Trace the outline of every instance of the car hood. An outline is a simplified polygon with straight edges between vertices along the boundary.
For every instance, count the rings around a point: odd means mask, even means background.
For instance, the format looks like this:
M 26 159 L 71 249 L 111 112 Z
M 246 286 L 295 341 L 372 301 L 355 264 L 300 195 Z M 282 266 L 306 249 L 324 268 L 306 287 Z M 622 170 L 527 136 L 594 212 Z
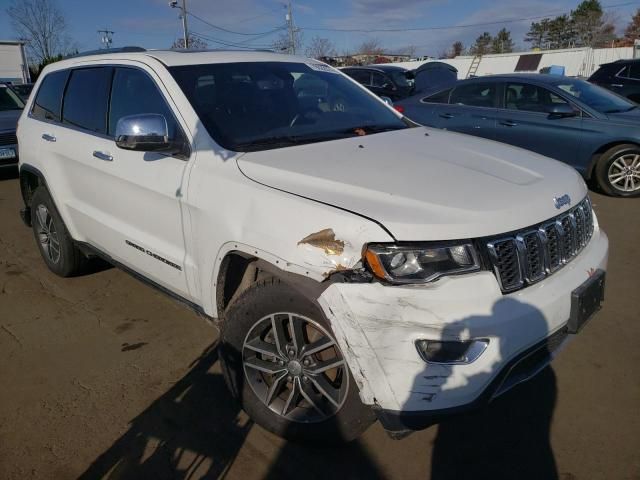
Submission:
M 16 130 L 18 120 L 21 114 L 22 114 L 22 110 L 7 110 L 5 111 L 0 111 L 0 131 L 12 130 Z
M 554 198 L 568 194 L 573 206 L 586 195 L 586 187 L 581 177 L 571 168 L 554 160 L 517 148 L 471 136 L 425 128 L 411 128 L 404 130 L 244 154 L 237 160 L 240 170 L 249 178 L 264 185 L 351 211 L 379 222 L 399 241 L 440 240 L 488 236 L 523 228 L 545 220 L 566 210 L 568 205 L 556 210 Z
M 630 124 L 636 126 L 640 123 L 640 108 L 633 108 L 635 109 L 626 112 L 614 113 L 608 113 L 607 116 L 610 120 L 616 123 L 623 124 Z

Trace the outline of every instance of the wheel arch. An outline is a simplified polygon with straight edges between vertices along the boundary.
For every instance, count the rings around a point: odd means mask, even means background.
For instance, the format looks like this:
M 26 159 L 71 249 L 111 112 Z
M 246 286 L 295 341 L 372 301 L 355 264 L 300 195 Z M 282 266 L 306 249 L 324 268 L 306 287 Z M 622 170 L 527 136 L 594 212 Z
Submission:
M 22 216 L 25 223 L 29 226 L 31 226 L 31 200 L 36 189 L 41 186 L 48 188 L 44 175 L 39 169 L 28 164 L 21 164 L 19 171 L 19 181 L 22 198 L 25 206 Z
M 211 302 L 219 320 L 223 322 L 226 309 L 248 288 L 256 282 L 267 277 L 276 277 L 295 291 L 318 305 L 317 300 L 325 289 L 339 277 L 344 274 L 343 270 L 319 279 L 310 272 L 265 252 L 232 242 L 232 247 L 217 258 L 215 270 L 213 274 L 212 292 L 213 298 Z
M 634 146 L 640 149 L 640 142 L 626 139 L 620 139 L 615 141 L 609 142 L 600 146 L 592 153 L 591 158 L 586 174 L 586 179 L 592 179 L 594 173 L 595 167 L 598 161 L 603 154 L 612 148 L 619 146 L 626 145 Z

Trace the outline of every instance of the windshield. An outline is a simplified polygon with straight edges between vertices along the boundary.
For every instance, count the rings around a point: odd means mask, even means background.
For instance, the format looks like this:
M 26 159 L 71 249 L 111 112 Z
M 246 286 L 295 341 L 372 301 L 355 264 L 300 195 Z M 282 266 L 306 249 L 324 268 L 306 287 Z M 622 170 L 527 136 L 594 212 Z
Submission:
M 602 113 L 615 113 L 627 111 L 635 108 L 635 104 L 630 101 L 607 90 L 582 80 L 562 79 L 564 80 L 555 83 L 555 86 L 578 99 L 590 107 Z
M 11 89 L 4 86 L 0 86 L 0 111 L 13 110 L 20 110 L 24 108 L 24 104 L 17 94 L 14 93 Z
M 347 77 L 324 64 L 288 62 L 243 62 L 180 66 L 169 69 L 191 103 L 210 136 L 225 148 L 236 151 L 254 151 L 363 135 L 405 128 L 409 125 L 382 103 L 378 101 Z

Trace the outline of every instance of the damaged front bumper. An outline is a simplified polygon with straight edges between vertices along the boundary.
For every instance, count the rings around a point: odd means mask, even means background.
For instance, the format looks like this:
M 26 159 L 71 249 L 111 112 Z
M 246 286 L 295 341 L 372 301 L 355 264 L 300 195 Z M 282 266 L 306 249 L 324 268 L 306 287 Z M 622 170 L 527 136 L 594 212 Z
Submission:
M 444 278 L 431 284 L 416 286 L 390 286 L 377 283 L 334 283 L 322 293 L 318 300 L 328 318 L 359 389 L 362 401 L 376 410 L 387 431 L 399 432 L 424 428 L 437 422 L 444 416 L 461 412 L 486 403 L 512 386 L 529 378 L 547 365 L 568 337 L 567 326 L 571 310 L 571 293 L 588 279 L 593 270 L 606 270 L 608 243 L 605 233 L 596 228 L 590 242 L 576 258 L 562 269 L 543 281 L 508 295 L 502 293 L 493 273 L 487 271 L 461 276 Z M 429 363 L 422 359 L 415 344 L 421 340 L 442 341 L 466 341 L 475 339 L 489 340 L 486 348 L 474 361 L 467 363 Z

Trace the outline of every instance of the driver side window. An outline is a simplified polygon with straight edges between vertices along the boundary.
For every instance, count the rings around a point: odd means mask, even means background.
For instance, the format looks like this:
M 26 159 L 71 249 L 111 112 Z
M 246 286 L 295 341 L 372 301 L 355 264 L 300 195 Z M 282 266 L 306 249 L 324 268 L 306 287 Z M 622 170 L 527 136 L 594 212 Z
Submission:
M 124 68 L 118 67 L 115 72 L 112 85 L 109 115 L 108 135 L 114 138 L 117 123 L 119 119 L 126 116 L 142 114 L 160 114 L 166 119 L 170 138 L 174 139 L 180 131 L 174 116 L 162 95 L 151 78 L 143 71 L 132 68 Z
M 545 88 L 536 85 L 517 83 L 508 83 L 505 87 L 505 96 L 504 103 L 506 109 L 542 113 L 546 113 L 554 105 L 563 104 L 570 105 L 567 101 Z

